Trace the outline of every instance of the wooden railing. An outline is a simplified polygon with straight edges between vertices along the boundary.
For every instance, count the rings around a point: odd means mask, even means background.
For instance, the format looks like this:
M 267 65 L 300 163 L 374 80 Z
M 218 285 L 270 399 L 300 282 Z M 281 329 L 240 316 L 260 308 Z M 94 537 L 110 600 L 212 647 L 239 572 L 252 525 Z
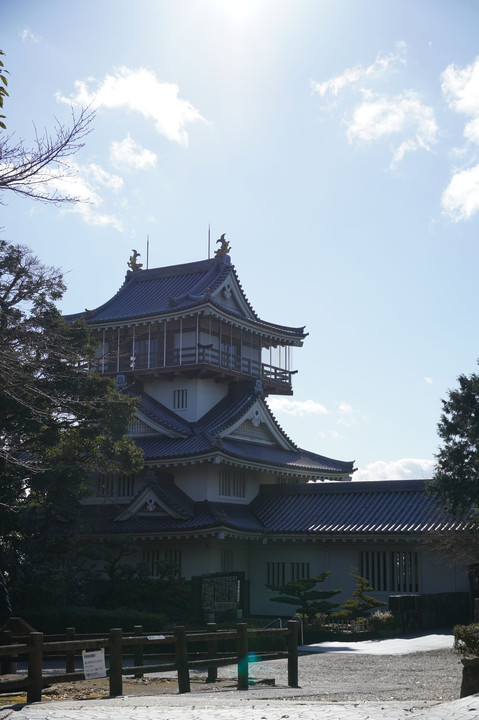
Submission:
M 33 632 L 23 641 L 0 646 L 0 659 L 26 656 L 28 660 L 28 675 L 20 678 L 0 680 L 0 694 L 26 689 L 28 703 L 41 701 L 42 689 L 52 683 L 84 680 L 84 673 L 75 671 L 75 655 L 84 650 L 108 649 L 109 661 L 109 693 L 112 698 L 123 693 L 123 675 L 134 675 L 138 677 L 150 673 L 176 671 L 179 693 L 190 692 L 189 668 L 207 667 L 207 682 L 216 681 L 218 666 L 237 664 L 238 668 L 237 689 L 247 690 L 249 683 L 249 639 L 253 637 L 261 639 L 283 636 L 287 637 L 287 651 L 271 651 L 255 649 L 255 660 L 288 659 L 288 686 L 298 687 L 298 623 L 292 619 L 284 629 L 248 629 L 247 623 L 239 623 L 233 630 L 217 630 L 215 623 L 208 624 L 206 632 L 187 632 L 183 626 L 176 627 L 170 635 L 144 635 L 142 626 L 136 626 L 134 634 L 126 636 L 120 628 L 111 629 L 108 636 L 76 636 L 73 627 L 63 636 L 45 636 L 40 632 Z M 60 662 L 63 657 L 65 664 L 65 673 L 43 675 L 43 663 L 45 656 L 53 656 Z M 171 652 L 161 656 L 161 662 L 145 664 L 145 649 L 169 647 Z M 236 651 L 219 651 L 219 645 L 226 641 L 233 642 Z M 134 665 L 123 666 L 124 651 L 129 651 L 133 658 Z M 204 651 L 193 653 L 190 649 L 192 643 L 203 643 Z

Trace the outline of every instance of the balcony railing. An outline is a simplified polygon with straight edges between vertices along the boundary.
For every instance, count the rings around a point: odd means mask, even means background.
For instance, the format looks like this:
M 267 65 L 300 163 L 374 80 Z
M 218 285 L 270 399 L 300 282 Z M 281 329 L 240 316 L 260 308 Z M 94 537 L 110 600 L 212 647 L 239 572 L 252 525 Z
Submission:
M 242 356 L 239 348 L 225 345 L 221 350 L 210 347 L 191 347 L 176 348 L 157 353 L 153 356 L 146 351 L 137 351 L 133 356 L 129 353 L 117 354 L 111 354 L 97 360 L 92 368 L 103 374 L 115 374 L 119 372 L 161 370 L 202 365 L 222 369 L 250 377 L 257 378 L 290 387 L 293 371 L 278 367 L 253 359 Z

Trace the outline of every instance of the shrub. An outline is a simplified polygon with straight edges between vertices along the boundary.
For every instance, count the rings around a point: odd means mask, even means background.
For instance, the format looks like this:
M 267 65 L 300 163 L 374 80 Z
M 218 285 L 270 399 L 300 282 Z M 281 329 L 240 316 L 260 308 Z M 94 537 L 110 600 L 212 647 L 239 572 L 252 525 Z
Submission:
M 454 649 L 460 654 L 466 656 L 472 656 L 479 657 L 479 623 L 474 623 L 469 625 L 456 625 L 454 628 Z
M 80 634 L 93 633 L 107 633 L 111 628 L 120 627 L 125 631 L 132 632 L 135 625 L 143 625 L 145 632 L 155 632 L 166 628 L 166 615 L 158 613 L 150 613 L 133 610 L 129 608 L 101 609 L 89 607 L 70 607 L 68 608 L 49 608 L 26 610 L 22 612 L 22 618 L 38 631 L 48 634 L 57 634 L 64 633 L 67 627 L 75 627 L 76 632 Z

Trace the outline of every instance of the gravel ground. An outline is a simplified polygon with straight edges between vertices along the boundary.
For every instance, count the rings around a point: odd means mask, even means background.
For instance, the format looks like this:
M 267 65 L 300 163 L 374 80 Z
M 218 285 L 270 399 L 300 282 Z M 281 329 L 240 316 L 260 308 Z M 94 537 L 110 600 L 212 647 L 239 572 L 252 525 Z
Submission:
M 462 666 L 459 656 L 449 649 L 398 655 L 369 655 L 339 652 L 318 653 L 299 656 L 299 690 L 287 689 L 287 665 L 284 660 L 250 665 L 250 675 L 253 679 L 264 680 L 275 678 L 276 692 L 279 686 L 285 688 L 287 697 L 331 702 L 362 701 L 405 701 L 441 702 L 459 699 L 462 674 Z M 234 679 L 236 668 L 219 668 L 219 677 Z M 255 692 L 264 693 L 258 686 Z

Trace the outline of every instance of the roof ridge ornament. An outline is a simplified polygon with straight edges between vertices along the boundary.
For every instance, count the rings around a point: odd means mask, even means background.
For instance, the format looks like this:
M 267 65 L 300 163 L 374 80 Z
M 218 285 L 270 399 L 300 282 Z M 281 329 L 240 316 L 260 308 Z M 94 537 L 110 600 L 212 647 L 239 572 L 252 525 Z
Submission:
M 141 254 L 136 251 L 138 250 L 132 249 L 132 254 L 129 259 L 128 266 L 132 272 L 135 272 L 141 270 L 143 266 L 143 264 L 138 262 L 136 258 L 141 257 Z
M 229 242 L 225 238 L 225 232 L 216 242 L 216 244 L 220 243 L 222 246 L 215 251 L 215 257 L 220 258 L 226 256 L 229 252 L 231 248 Z

